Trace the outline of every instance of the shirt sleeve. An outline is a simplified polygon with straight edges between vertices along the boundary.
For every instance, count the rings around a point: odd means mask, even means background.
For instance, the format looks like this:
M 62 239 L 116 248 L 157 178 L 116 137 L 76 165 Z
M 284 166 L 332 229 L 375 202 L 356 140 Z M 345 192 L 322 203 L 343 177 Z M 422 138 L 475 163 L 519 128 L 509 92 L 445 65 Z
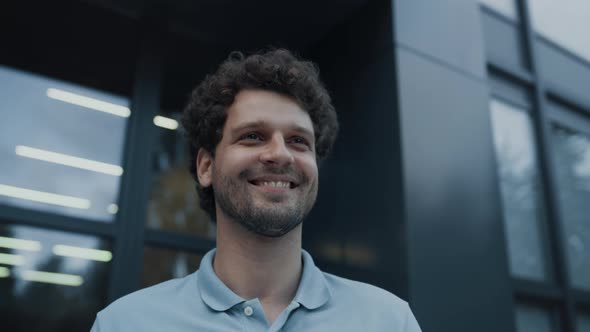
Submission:
M 406 332 L 421 332 L 421 329 L 418 323 L 409 306 L 408 304 L 406 318 L 405 327 L 403 331 Z
M 101 332 L 100 325 L 100 323 L 98 315 L 97 315 L 93 325 L 90 332 Z

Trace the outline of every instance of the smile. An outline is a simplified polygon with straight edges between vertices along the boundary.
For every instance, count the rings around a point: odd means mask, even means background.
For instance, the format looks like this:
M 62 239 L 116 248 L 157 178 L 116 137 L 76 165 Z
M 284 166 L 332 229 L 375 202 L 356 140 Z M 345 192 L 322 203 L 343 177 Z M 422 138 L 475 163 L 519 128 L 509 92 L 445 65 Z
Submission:
M 291 186 L 290 182 L 272 182 L 264 181 L 266 182 L 261 182 L 256 185 L 267 186 L 283 188 L 290 188 Z
M 252 184 L 256 186 L 263 187 L 277 188 L 284 189 L 292 189 L 298 186 L 294 181 L 290 181 L 290 179 L 275 179 L 262 178 L 249 181 Z

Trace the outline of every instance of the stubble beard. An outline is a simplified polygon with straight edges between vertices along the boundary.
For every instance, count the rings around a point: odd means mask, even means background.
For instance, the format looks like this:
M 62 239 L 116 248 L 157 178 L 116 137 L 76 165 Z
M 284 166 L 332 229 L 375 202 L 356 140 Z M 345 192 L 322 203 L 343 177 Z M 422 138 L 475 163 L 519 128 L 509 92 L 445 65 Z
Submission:
M 276 238 L 283 236 L 301 224 L 310 211 L 314 204 L 317 196 L 317 180 L 310 184 L 308 179 L 301 173 L 295 173 L 291 168 L 287 169 L 268 168 L 263 171 L 263 174 L 291 174 L 296 176 L 299 181 L 299 187 L 290 190 L 301 190 L 306 187 L 310 187 L 307 193 L 300 193 L 298 198 L 294 203 L 284 202 L 290 198 L 280 194 L 269 195 L 260 203 L 261 198 L 255 199 L 252 194 L 248 179 L 252 178 L 253 171 L 245 170 L 240 173 L 237 179 L 222 175 L 214 170 L 217 176 L 217 180 L 214 184 L 214 192 L 215 202 L 226 216 L 244 227 L 249 231 L 262 236 Z

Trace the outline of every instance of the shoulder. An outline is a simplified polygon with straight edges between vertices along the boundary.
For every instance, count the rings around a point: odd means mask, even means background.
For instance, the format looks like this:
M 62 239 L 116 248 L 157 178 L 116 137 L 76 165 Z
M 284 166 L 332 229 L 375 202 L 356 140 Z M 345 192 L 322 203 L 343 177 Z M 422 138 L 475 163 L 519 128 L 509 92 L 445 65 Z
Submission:
M 407 308 L 408 303 L 394 294 L 381 288 L 366 283 L 348 279 L 323 272 L 325 278 L 332 292 L 332 296 L 339 298 L 354 298 L 359 304 L 376 305 L 384 305 L 393 306 L 397 308 L 403 309 Z
M 161 301 L 174 300 L 186 285 L 192 275 L 182 278 L 169 280 L 153 286 L 136 291 L 117 300 L 102 311 L 104 312 L 113 311 L 130 308 L 136 308 L 144 306 L 148 303 L 156 301 Z
M 394 294 L 381 288 L 365 283 L 340 277 L 324 272 L 324 276 L 332 294 L 333 304 L 337 306 L 344 304 L 348 307 L 353 307 L 355 312 L 360 314 L 365 317 L 369 317 L 376 322 L 386 322 L 386 325 L 395 326 L 404 326 L 411 312 L 408 303 Z
M 382 331 L 389 330 L 394 330 L 408 332 L 420 332 L 421 330 L 412 312 L 408 303 L 391 292 L 369 284 L 348 279 L 336 276 L 328 273 L 322 272 L 324 276 L 332 294 L 332 307 L 339 312 L 343 311 L 347 312 L 354 313 L 353 317 L 363 317 L 363 329 L 368 330 Z
M 95 325 L 108 326 L 108 331 L 118 331 L 122 328 L 139 328 L 140 326 L 131 325 L 139 322 L 152 323 L 157 323 L 167 319 L 169 311 L 175 311 L 186 306 L 186 297 L 197 289 L 196 282 L 197 272 L 183 278 L 173 279 L 129 294 L 115 301 L 98 313 Z

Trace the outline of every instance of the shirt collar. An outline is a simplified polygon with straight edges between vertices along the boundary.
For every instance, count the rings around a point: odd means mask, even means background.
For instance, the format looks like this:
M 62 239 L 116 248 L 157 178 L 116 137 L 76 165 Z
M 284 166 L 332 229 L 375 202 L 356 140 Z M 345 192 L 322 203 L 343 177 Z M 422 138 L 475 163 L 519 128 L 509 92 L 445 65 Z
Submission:
M 240 303 L 246 301 L 229 289 L 216 275 L 213 268 L 213 260 L 215 255 L 216 249 L 212 249 L 202 258 L 199 269 L 197 282 L 199 287 L 201 297 L 204 303 L 208 305 L 211 309 L 218 311 L 225 311 Z M 295 296 L 294 300 L 306 308 L 311 310 L 316 309 L 327 303 L 331 297 L 331 293 L 326 280 L 322 272 L 316 267 L 310 254 L 302 249 L 303 270 L 299 286 Z
M 294 300 L 302 305 L 306 308 L 312 310 L 316 309 L 322 306 L 330 300 L 332 294 L 324 275 L 315 264 L 310 254 L 306 251 L 302 249 L 303 271 L 298 289 L 294 298 Z
M 215 255 L 216 249 L 212 249 L 202 258 L 198 273 L 198 280 L 197 280 L 202 300 L 212 309 L 218 311 L 225 311 L 240 303 L 246 301 L 229 289 L 216 275 L 213 268 L 213 259 Z

